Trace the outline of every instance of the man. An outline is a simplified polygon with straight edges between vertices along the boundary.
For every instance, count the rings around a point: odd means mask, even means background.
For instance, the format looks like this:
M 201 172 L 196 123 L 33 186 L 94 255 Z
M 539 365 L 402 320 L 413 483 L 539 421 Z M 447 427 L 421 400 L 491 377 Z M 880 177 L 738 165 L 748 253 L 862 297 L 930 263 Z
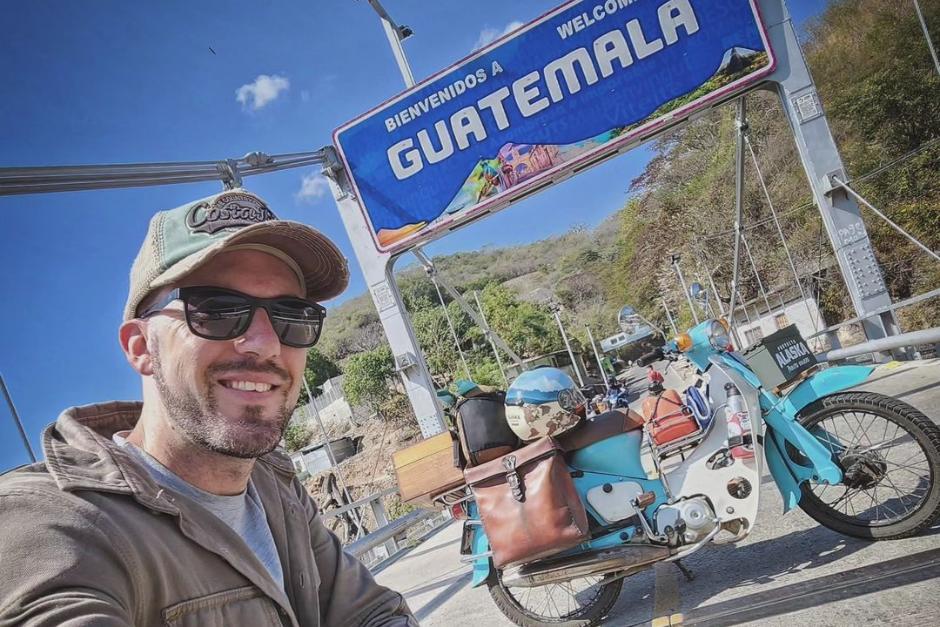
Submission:
M 181 625 L 404 626 L 417 624 L 400 595 L 376 584 L 367 570 L 330 534 L 283 453 L 274 452 L 297 401 L 308 348 L 317 342 L 325 311 L 317 302 L 342 293 L 348 281 L 347 263 L 332 241 L 306 225 L 278 220 L 261 199 L 243 190 L 231 190 L 154 216 L 131 273 L 130 292 L 118 338 L 129 365 L 142 376 L 143 402 L 114 402 L 69 409 L 43 433 L 44 462 L 15 470 L 0 479 L 0 625 Z

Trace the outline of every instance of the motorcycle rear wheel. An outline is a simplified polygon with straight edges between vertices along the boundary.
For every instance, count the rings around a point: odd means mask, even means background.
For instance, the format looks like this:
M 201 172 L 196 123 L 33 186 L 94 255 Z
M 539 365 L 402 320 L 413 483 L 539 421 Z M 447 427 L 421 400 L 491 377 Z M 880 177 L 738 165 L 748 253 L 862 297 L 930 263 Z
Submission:
M 557 584 L 550 584 L 534 588 L 508 588 L 504 586 L 498 571 L 488 582 L 489 592 L 495 604 L 508 619 L 520 627 L 545 627 L 562 623 L 568 626 L 588 627 L 598 624 L 607 615 L 619 596 L 623 582 L 622 578 L 605 583 L 600 575 Z
M 799 422 L 833 452 L 833 459 L 842 467 L 845 477 L 843 484 L 832 486 L 808 482 L 801 485 L 800 508 L 822 525 L 845 535 L 872 540 L 886 540 L 913 536 L 934 525 L 940 518 L 940 428 L 918 410 L 899 400 L 876 393 L 848 392 L 822 398 L 803 409 L 798 416 Z

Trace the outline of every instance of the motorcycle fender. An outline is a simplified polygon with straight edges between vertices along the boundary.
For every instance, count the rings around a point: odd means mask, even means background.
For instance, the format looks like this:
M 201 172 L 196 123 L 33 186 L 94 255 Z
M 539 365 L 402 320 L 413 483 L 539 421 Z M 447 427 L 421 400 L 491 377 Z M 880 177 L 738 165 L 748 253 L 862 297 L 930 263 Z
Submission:
M 796 417 L 801 410 L 818 399 L 861 384 L 870 376 L 873 368 L 864 366 L 836 366 L 824 370 L 801 383 L 779 401 L 764 417 L 769 427 L 765 441 L 765 453 L 769 468 L 781 493 L 784 503 L 784 513 L 798 505 L 801 495 L 799 485 L 808 480 L 838 484 L 842 479 L 841 471 L 832 460 L 831 453 L 808 431 L 797 422 Z M 784 448 L 787 440 L 811 461 L 811 466 L 804 466 L 791 459 Z
M 492 569 L 492 563 L 490 557 L 479 557 L 472 562 L 473 566 L 472 574 L 471 587 L 477 587 L 484 583 L 490 576 Z M 482 525 L 474 525 L 472 529 L 471 544 L 472 554 L 479 555 L 487 553 L 490 549 L 488 539 Z
M 775 408 L 783 413 L 795 416 L 805 407 L 818 399 L 859 385 L 868 379 L 875 367 L 868 366 L 836 366 L 830 367 L 815 374 L 803 381 L 781 399 Z
M 801 497 L 801 491 L 799 487 L 799 483 L 795 478 L 789 466 L 782 444 L 778 442 L 772 429 L 767 429 L 764 441 L 764 454 L 767 465 L 783 499 L 784 514 L 797 506 Z

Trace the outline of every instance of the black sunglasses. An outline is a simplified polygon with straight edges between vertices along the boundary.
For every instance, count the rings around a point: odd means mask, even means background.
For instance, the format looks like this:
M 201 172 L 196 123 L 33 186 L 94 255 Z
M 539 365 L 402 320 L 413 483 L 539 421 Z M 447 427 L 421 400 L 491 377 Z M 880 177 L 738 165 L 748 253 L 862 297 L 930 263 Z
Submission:
M 213 287 L 185 287 L 175 289 L 140 314 L 141 319 L 158 313 L 175 300 L 183 300 L 185 317 L 189 330 L 199 337 L 211 340 L 231 340 L 244 334 L 250 326 L 255 311 L 260 307 L 265 310 L 281 343 L 290 347 L 307 348 L 315 345 L 319 338 L 326 311 L 322 305 L 303 299 L 289 296 L 266 299 L 253 297 L 236 291 Z

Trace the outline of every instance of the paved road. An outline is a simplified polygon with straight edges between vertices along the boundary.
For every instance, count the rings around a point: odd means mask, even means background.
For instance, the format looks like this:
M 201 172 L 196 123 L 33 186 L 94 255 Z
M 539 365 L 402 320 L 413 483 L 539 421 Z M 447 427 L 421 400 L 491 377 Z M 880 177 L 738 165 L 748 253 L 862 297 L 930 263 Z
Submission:
M 682 614 L 683 625 L 833 625 L 940 625 L 940 525 L 919 537 L 900 541 L 872 543 L 845 537 L 820 526 L 798 509 L 782 517 L 782 501 L 769 476 L 764 479 L 758 526 L 741 544 L 706 548 L 685 561 L 695 574 L 694 582 L 687 582 L 675 567 L 663 564 L 625 580 L 621 595 L 605 625 L 669 625 L 669 615 Z M 469 567 L 458 562 L 460 527 L 453 523 L 377 574 L 378 581 L 403 592 L 423 625 L 489 627 L 509 624 L 492 603 L 485 588 L 470 588 Z M 940 360 L 911 364 L 891 364 L 879 368 L 864 388 L 898 396 L 940 422 Z M 640 371 L 634 372 L 634 385 L 641 385 Z M 667 385 L 675 379 L 667 371 Z

